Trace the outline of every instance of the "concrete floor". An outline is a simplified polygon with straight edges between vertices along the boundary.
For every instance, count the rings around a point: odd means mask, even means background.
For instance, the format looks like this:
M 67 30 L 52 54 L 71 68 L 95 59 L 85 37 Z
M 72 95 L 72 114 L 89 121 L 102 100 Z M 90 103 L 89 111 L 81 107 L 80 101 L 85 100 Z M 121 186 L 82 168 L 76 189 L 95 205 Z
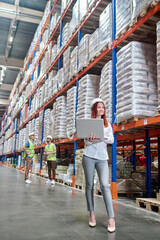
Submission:
M 102 198 L 98 196 L 95 196 L 95 205 L 97 224 L 96 228 L 91 229 L 88 225 L 88 213 L 86 210 L 86 205 L 84 192 L 74 189 L 58 184 L 55 186 L 47 186 L 44 179 L 33 176 L 32 177 L 33 184 L 29 185 L 24 184 L 24 174 L 16 170 L 1 166 L 0 169 L 0 240 L 92 240 L 90 239 L 99 240 L 103 239 L 116 240 L 152 240 L 150 239 L 159 240 L 160 238 L 160 215 L 136 207 L 134 201 L 125 200 L 119 199 L 118 202 L 114 201 L 114 208 L 116 216 L 116 232 L 111 234 L 107 232 L 107 216 Z

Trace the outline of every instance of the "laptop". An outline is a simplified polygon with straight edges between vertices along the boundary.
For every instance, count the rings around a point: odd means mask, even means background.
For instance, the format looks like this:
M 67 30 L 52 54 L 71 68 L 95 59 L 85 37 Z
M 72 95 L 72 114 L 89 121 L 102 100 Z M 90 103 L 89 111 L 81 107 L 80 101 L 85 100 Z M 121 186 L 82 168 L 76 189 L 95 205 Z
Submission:
M 76 130 L 77 128 L 76 134 L 78 138 L 87 138 L 92 134 L 90 133 L 95 134 L 95 136 L 103 141 L 104 139 L 104 120 L 102 119 L 77 119 L 76 122 L 77 125 Z

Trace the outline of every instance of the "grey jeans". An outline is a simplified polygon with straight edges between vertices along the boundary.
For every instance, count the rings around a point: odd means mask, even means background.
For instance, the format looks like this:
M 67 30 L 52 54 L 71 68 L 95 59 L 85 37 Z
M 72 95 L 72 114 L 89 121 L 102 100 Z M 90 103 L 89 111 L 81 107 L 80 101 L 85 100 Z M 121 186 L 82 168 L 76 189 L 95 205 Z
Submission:
M 82 163 L 84 170 L 86 182 L 86 196 L 88 211 L 94 211 L 94 201 L 93 196 L 94 176 L 94 172 L 96 168 L 98 175 L 102 192 L 103 193 L 103 197 L 108 215 L 109 218 L 113 218 L 114 216 L 114 214 L 112 200 L 110 189 L 109 180 L 109 174 L 108 161 L 104 161 L 90 158 L 84 155 Z

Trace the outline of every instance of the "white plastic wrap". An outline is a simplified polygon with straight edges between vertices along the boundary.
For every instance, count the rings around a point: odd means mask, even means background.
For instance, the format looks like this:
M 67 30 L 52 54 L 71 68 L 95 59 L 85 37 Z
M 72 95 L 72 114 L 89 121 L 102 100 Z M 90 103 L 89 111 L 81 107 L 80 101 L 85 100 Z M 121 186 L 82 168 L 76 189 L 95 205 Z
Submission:
M 93 99 L 97 97 L 98 97 L 99 93 L 99 83 L 100 77 L 96 75 L 85 75 L 79 82 L 79 90 L 78 101 L 77 118 L 89 118 L 91 117 L 90 104 Z
M 72 78 L 77 72 L 77 67 L 78 53 L 78 47 L 76 46 L 71 53 L 70 69 L 70 79 L 72 79 Z
M 121 49 L 117 54 L 117 122 L 119 123 L 125 120 L 135 117 L 141 118 L 150 117 L 155 115 L 155 110 L 157 106 L 157 95 L 156 72 L 156 55 L 155 46 L 148 44 L 136 42 L 131 42 Z
M 75 126 L 76 110 L 76 93 L 77 89 L 75 86 L 73 87 L 67 91 L 67 137 L 69 137 L 70 138 L 75 132 L 76 131 Z
M 116 0 L 116 34 L 118 34 L 123 30 L 131 23 L 132 13 L 132 0 Z
M 90 36 L 89 41 L 89 60 L 93 60 L 91 59 L 94 58 L 98 52 L 99 50 L 99 29 L 100 28 L 96 29 L 94 33 Z
M 103 99 L 106 109 L 106 115 L 108 122 L 112 123 L 112 61 L 109 61 L 103 68 L 101 74 L 99 90 L 99 96 L 102 100 Z
M 64 72 L 62 67 L 57 73 L 58 89 L 58 90 L 62 89 L 64 85 Z
M 57 139 L 62 138 L 66 138 L 66 128 L 67 122 L 66 105 L 66 98 L 65 96 L 61 96 L 56 99 L 56 112 L 55 117 L 54 134 L 54 138 Z
M 87 34 L 81 39 L 78 50 L 79 60 L 79 65 L 78 69 L 79 71 L 88 65 L 89 59 L 89 42 L 90 36 L 91 35 Z
M 136 18 L 137 17 L 141 14 L 142 14 L 142 17 L 146 12 L 145 13 L 144 9 L 149 6 L 152 1 L 153 3 L 153 0 L 142 0 L 144 1 L 140 0 L 132 0 L 132 19 Z
M 71 54 L 72 50 L 73 52 L 73 47 L 69 46 L 71 47 L 66 48 L 68 49 L 63 53 L 63 62 L 64 78 L 64 84 L 67 84 L 70 80 L 70 70 Z
M 99 18 L 99 50 L 100 50 L 105 46 L 109 44 L 109 46 L 110 46 L 112 39 L 112 4 L 109 4 L 101 14 Z

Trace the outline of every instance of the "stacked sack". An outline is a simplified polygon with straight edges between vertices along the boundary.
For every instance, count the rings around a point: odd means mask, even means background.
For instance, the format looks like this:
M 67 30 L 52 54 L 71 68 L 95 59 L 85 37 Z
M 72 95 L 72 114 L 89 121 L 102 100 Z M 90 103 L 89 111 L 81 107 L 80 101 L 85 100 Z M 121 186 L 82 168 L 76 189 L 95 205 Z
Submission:
M 145 15 L 146 11 L 145 8 L 149 6 L 151 2 L 152 4 L 153 0 L 142 0 L 144 1 L 140 0 L 132 0 L 132 18 L 133 20 L 141 14 L 142 16 Z
M 130 42 L 118 52 L 117 57 L 117 122 L 119 123 L 127 119 L 131 119 L 133 117 L 143 118 L 147 117 L 151 117 L 155 115 L 155 109 L 157 106 L 157 98 L 156 65 L 156 55 L 155 46 L 148 44 L 137 42 Z
M 99 83 L 100 77 L 96 75 L 85 75 L 79 82 L 79 86 L 78 103 L 77 118 L 89 118 L 91 117 L 91 113 L 90 106 L 91 102 L 94 98 L 98 97 L 99 91 Z
M 63 54 L 63 63 L 64 79 L 64 84 L 67 84 L 70 80 L 70 68 L 71 54 L 72 50 L 73 52 L 73 47 L 69 46 L 65 52 Z
M 36 118 L 35 127 L 35 137 L 34 144 L 37 145 L 38 145 L 39 141 L 38 137 L 39 125 L 39 117 Z
M 106 109 L 106 115 L 108 122 L 112 123 L 112 61 L 109 61 L 103 68 L 101 72 L 100 84 L 99 89 L 99 96 L 102 100 L 103 99 Z
M 94 58 L 98 52 L 99 50 L 99 29 L 100 28 L 96 29 L 94 33 L 90 36 L 89 41 L 89 60 L 93 60 L 91 59 Z
M 80 149 L 76 151 L 75 163 L 76 179 L 76 185 L 83 186 L 84 188 L 85 184 L 85 178 L 84 171 L 82 165 L 82 161 L 84 150 L 85 149 Z
M 77 89 L 75 85 L 74 87 L 73 87 L 67 91 L 67 137 L 69 137 L 70 138 L 75 132 L 76 131 L 75 126 L 76 110 L 76 91 Z
M 118 34 L 122 31 L 130 24 L 132 16 L 132 9 L 131 11 L 132 0 L 116 0 L 116 34 Z
M 43 142 L 46 142 L 47 136 L 50 135 L 51 129 L 49 128 L 51 128 L 50 124 L 51 114 L 51 110 L 50 109 L 46 109 L 45 111 L 44 120 L 44 129 Z
M 57 75 L 58 89 L 62 89 L 64 85 L 64 72 L 62 67 L 58 72 Z
M 89 42 L 90 36 L 91 35 L 87 34 L 81 39 L 78 50 L 79 62 L 78 70 L 80 71 L 81 70 L 88 65 L 89 59 Z
M 69 23 L 66 23 L 63 29 L 62 41 L 62 45 L 65 46 L 68 41 L 69 37 Z
M 56 112 L 55 119 L 54 134 L 54 138 L 57 139 L 62 138 L 66 138 L 66 126 L 67 122 L 66 105 L 66 98 L 65 96 L 61 96 L 56 99 Z
M 71 80 L 73 76 L 77 73 L 78 59 L 78 47 L 76 46 L 71 53 L 70 68 L 70 78 Z
M 109 4 L 101 14 L 99 18 L 99 50 L 100 50 L 105 46 L 109 44 L 110 45 L 111 45 L 112 37 L 112 4 Z
M 160 22 L 158 22 L 157 25 L 157 78 L 158 92 L 158 108 L 160 111 Z

